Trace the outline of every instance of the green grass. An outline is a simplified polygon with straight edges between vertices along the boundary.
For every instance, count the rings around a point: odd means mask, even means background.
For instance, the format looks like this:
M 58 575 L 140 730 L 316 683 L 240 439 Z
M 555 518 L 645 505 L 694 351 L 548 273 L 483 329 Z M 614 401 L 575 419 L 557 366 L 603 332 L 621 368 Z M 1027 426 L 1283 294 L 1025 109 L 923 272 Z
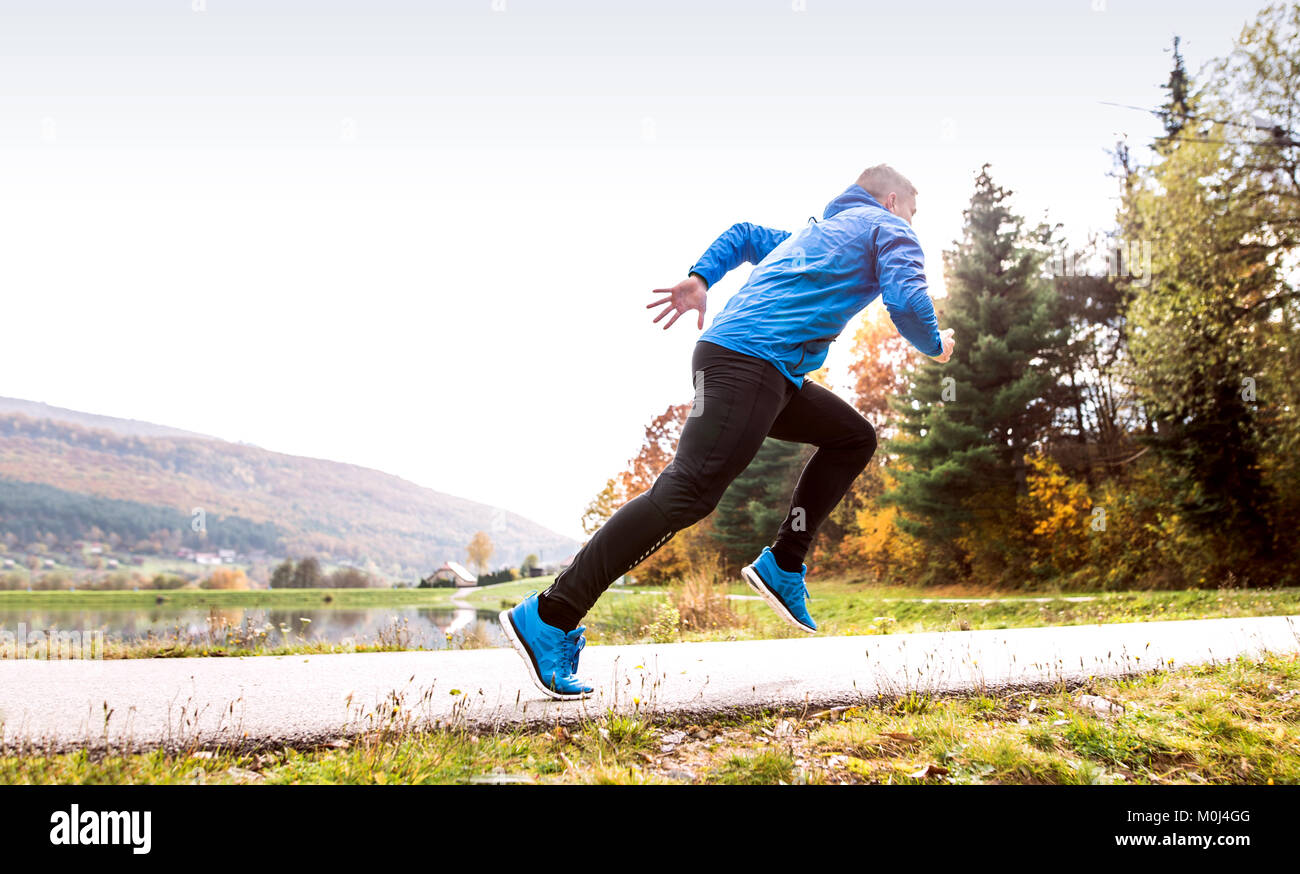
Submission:
M 785 751 L 762 750 L 751 754 L 731 754 L 714 773 L 712 782 L 723 784 L 773 784 L 790 782 L 793 776 L 796 764 L 792 755 Z
M 936 591 L 917 588 L 871 586 L 845 578 L 809 581 L 809 608 L 823 636 L 966 630 L 1300 614 L 1300 588 L 1108 592 L 1028 595 L 1009 594 L 969 595 L 957 590 Z M 653 619 L 655 602 L 668 596 L 644 593 L 634 600 L 603 597 L 585 620 L 589 643 L 630 643 L 650 638 L 644 629 Z M 703 631 L 681 630 L 677 640 L 733 640 L 800 636 L 760 601 L 731 602 L 741 621 L 736 626 Z M 729 594 L 753 595 L 747 586 L 739 585 L 726 588 Z M 972 603 L 955 603 L 937 600 L 944 597 L 978 598 Z
M 878 709 L 860 718 L 821 727 L 810 737 L 814 747 L 861 756 L 871 762 L 876 781 L 973 783 L 1300 783 L 1300 743 L 1294 725 L 1300 717 L 1300 699 L 1291 691 L 1300 686 L 1300 661 L 1293 655 L 1273 655 L 1257 661 L 1242 657 L 1226 665 L 1197 667 L 1170 673 L 1158 672 L 1131 679 L 1091 683 L 1079 691 L 989 699 L 943 699 L 919 714 Z M 1079 692 L 1103 696 L 1124 706 L 1121 715 L 1102 717 L 1079 705 Z M 927 762 L 943 769 L 943 773 L 916 776 Z
M 778 783 L 1091 784 L 1300 784 L 1300 656 L 1277 654 L 1228 662 L 1042 692 L 948 697 L 910 697 L 821 712 L 775 711 L 754 716 L 733 715 L 697 722 L 608 713 L 573 726 L 532 729 L 475 730 L 466 726 L 423 730 L 400 716 L 370 732 L 314 749 L 282 748 L 248 752 L 190 749 L 129 754 L 76 752 L 48 755 L 37 749 L 0 754 L 0 783 L 266 783 L 389 784 L 482 782 L 774 784 Z M 1124 708 L 1118 715 L 1100 716 L 1080 704 L 1081 694 L 1104 696 Z
M 150 608 L 162 605 L 179 609 L 218 607 L 282 607 L 349 608 L 399 606 L 450 607 L 458 592 L 451 588 L 347 589 L 214 590 L 191 589 L 123 591 L 0 591 L 0 610 L 20 610 L 26 608 L 47 608 L 76 610 Z M 514 590 L 520 583 L 507 583 L 486 587 L 473 593 L 472 603 L 488 606 L 499 591 Z M 545 581 L 540 589 L 550 584 L 550 577 L 537 579 Z

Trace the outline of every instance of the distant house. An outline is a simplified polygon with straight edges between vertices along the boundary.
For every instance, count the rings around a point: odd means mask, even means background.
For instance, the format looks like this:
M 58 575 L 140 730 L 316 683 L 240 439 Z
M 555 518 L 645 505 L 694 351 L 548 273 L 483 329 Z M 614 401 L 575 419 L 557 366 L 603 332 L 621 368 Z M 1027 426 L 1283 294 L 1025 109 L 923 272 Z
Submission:
M 218 555 L 211 553 L 194 553 L 194 561 L 201 565 L 218 565 L 222 563 L 221 559 Z
M 427 577 L 421 580 L 422 584 L 426 586 L 452 585 L 458 587 L 465 587 L 477 585 L 477 578 L 467 569 L 463 565 L 449 560 Z
M 232 549 L 220 549 L 217 554 L 219 559 L 222 563 L 233 563 L 236 559 L 236 551 Z

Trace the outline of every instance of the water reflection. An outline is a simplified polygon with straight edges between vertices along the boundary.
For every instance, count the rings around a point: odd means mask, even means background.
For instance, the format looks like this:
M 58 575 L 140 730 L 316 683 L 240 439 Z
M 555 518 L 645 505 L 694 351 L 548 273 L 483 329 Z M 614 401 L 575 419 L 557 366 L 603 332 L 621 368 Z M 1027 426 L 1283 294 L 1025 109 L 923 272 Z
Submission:
M 160 606 L 147 608 L 78 610 L 58 609 L 0 610 L 0 630 L 15 635 L 59 631 L 102 632 L 106 641 L 135 642 L 152 640 L 194 644 L 227 644 L 270 648 L 299 643 L 327 643 L 343 645 L 389 645 L 415 649 L 454 649 L 509 645 L 492 610 L 407 607 L 389 608 L 242 608 L 236 607 L 179 609 Z

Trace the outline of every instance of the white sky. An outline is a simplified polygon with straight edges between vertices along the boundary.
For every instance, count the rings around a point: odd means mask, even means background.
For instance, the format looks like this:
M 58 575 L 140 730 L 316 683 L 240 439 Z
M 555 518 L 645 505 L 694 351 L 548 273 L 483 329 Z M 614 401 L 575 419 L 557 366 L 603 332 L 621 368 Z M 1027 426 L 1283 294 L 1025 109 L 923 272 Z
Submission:
M 653 288 L 675 284 L 718 233 L 737 220 L 793 229 L 815 215 L 868 165 L 887 160 L 921 188 L 916 222 L 936 295 L 942 290 L 941 251 L 958 235 L 976 171 L 985 160 L 1028 219 L 1048 213 L 1077 239 L 1109 224 L 1115 204 L 1108 149 L 1122 130 L 1139 146 L 1158 130 L 1156 118 L 1099 102 L 1157 106 L 1168 73 L 1170 37 L 1181 34 L 1190 71 L 1223 52 L 1261 3 L 1069 0 L 1065 2 L 621 2 L 353 2 L 238 0 L 119 2 L 108 16 L 103 3 L 5 0 L 0 26 L 0 394 L 109 415 L 147 420 L 282 451 L 375 467 L 437 490 L 505 507 L 580 540 L 582 508 L 637 449 L 646 423 L 670 404 L 690 401 L 694 319 L 684 317 L 666 334 L 646 307 Z M 710 292 L 709 319 L 749 274 L 743 266 Z M 828 358 L 836 378 L 848 348 L 841 342 Z

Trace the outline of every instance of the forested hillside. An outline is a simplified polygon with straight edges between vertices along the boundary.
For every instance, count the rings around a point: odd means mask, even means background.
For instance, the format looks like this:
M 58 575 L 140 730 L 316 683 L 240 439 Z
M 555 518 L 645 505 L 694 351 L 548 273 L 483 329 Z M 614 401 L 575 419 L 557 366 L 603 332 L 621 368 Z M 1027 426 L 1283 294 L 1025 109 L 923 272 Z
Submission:
M 494 547 L 491 565 L 517 564 L 530 552 L 554 561 L 576 550 L 577 543 L 505 510 L 437 492 L 374 470 L 330 461 L 286 455 L 210 438 L 140 436 L 133 427 L 128 434 L 17 414 L 0 414 L 0 538 L 19 550 L 33 542 L 92 537 L 93 531 L 121 542 L 124 548 L 163 554 L 182 546 L 266 551 L 272 555 L 312 556 L 374 565 L 393 574 L 425 573 L 448 559 L 464 561 L 468 544 L 478 531 L 486 531 Z

